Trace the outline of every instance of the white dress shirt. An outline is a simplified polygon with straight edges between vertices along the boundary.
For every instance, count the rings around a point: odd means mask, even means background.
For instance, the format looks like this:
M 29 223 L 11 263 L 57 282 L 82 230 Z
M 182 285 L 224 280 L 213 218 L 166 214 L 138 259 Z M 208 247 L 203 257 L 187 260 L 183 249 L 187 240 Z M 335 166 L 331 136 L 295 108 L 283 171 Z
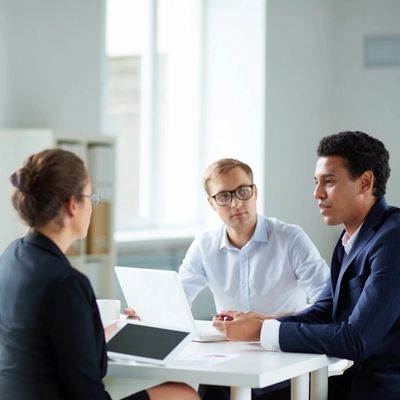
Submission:
M 280 351 L 279 336 L 280 322 L 276 320 L 266 320 L 263 324 L 261 331 L 260 336 L 261 345 L 267 350 Z M 354 233 L 350 236 L 345 232 L 342 238 L 342 243 L 346 256 L 349 254 L 357 237 L 362 226 L 362 223 Z
M 284 223 L 274 218 L 268 218 L 258 215 L 255 231 L 250 241 L 239 250 L 229 242 L 225 225 L 216 231 L 210 231 L 202 234 L 195 238 L 188 251 L 179 270 L 179 276 L 190 304 L 205 286 L 209 286 L 213 294 L 217 311 L 228 310 L 253 311 L 265 314 L 272 314 L 283 311 L 294 312 L 301 310 L 314 301 L 323 288 L 329 276 L 329 269 L 311 240 L 300 227 Z

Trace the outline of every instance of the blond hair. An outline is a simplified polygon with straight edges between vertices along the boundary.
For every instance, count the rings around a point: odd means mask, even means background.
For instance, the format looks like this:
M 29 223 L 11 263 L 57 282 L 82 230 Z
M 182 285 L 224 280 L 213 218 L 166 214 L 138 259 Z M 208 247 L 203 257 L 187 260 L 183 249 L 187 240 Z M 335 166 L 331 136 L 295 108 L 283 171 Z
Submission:
M 210 180 L 219 176 L 226 174 L 233 169 L 237 167 L 241 168 L 244 171 L 253 184 L 253 174 L 252 170 L 249 165 L 245 163 L 238 160 L 229 158 L 224 158 L 226 159 L 221 159 L 215 162 L 208 167 L 205 172 L 202 183 L 204 188 L 208 195 L 212 195 L 209 192 L 208 184 Z

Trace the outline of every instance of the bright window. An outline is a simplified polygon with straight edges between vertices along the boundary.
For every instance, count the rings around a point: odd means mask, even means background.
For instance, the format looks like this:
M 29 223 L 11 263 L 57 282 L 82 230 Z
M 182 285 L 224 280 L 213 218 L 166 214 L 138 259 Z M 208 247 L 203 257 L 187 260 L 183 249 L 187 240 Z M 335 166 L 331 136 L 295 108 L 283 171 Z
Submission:
M 206 166 L 223 156 L 237 158 L 252 165 L 259 190 L 258 209 L 262 213 L 263 205 L 265 111 L 265 2 L 261 0 L 207 2 L 203 0 L 108 0 L 107 23 L 108 86 L 106 129 L 117 137 L 116 227 L 118 232 L 158 228 L 179 228 L 220 223 L 215 213 L 211 211 L 200 183 Z
M 116 230 L 127 230 L 139 227 L 181 226 L 198 224 L 199 211 L 201 139 L 200 133 L 201 119 L 200 111 L 201 97 L 201 63 L 200 0 L 108 0 L 107 23 L 108 88 L 107 126 L 117 137 Z

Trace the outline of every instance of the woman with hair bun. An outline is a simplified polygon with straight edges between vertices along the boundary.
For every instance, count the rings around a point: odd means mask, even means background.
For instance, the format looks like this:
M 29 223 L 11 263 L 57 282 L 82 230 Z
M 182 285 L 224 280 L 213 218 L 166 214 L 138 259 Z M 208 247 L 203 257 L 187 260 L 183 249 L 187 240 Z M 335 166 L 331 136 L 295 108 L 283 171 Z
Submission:
M 92 211 L 91 201 L 99 198 L 92 194 L 91 184 L 83 161 L 73 153 L 59 149 L 50 149 L 31 155 L 25 162 L 22 168 L 12 173 L 10 180 L 15 188 L 12 198 L 12 202 L 20 217 L 30 229 L 25 236 L 11 243 L 0 258 L 0 399 L 5 400 L 92 400 L 111 399 L 101 382 L 108 368 L 104 333 L 94 293 L 87 277 L 72 267 L 64 254 L 73 241 L 86 236 Z M 125 399 L 178 399 L 193 400 L 198 399 L 197 393 L 188 385 L 177 383 L 166 383 L 132 395 Z

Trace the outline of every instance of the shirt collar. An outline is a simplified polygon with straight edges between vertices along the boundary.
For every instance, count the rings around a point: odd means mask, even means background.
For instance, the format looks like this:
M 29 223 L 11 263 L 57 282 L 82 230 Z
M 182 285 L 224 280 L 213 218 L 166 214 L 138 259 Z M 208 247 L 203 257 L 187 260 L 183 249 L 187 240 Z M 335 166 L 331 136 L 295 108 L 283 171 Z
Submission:
M 268 235 L 267 228 L 266 219 L 261 216 L 257 213 L 257 218 L 256 227 L 254 232 L 249 242 L 247 243 L 254 242 L 268 242 Z M 222 229 L 222 235 L 219 249 L 227 248 L 236 249 L 236 247 L 231 244 L 228 238 L 226 226 L 225 224 Z
M 344 248 L 346 254 L 347 256 L 350 252 L 358 235 L 363 224 L 361 224 L 354 233 L 350 236 L 349 236 L 347 232 L 345 232 L 342 238 L 342 244 Z

